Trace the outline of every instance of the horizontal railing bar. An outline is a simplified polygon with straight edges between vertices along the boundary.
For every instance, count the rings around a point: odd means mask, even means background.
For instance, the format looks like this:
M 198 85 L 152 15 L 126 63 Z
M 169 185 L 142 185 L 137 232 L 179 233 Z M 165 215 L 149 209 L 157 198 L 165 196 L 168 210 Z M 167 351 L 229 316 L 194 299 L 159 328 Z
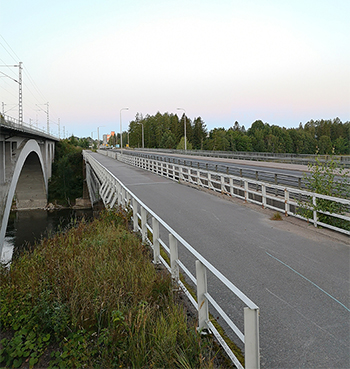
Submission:
M 244 343 L 244 335 L 240 330 L 232 321 L 220 306 L 211 296 L 209 293 L 205 293 L 205 296 L 210 303 L 212 304 L 215 309 L 221 316 L 230 327 L 235 333 L 240 340 Z
M 168 254 L 170 254 L 170 248 L 163 242 L 165 241 L 162 241 L 159 237 L 159 242 L 163 248 L 167 251 Z
M 197 311 L 198 309 L 198 304 L 194 297 L 191 294 L 183 283 L 179 280 L 178 283 L 180 287 L 192 304 L 196 309 Z
M 197 285 L 197 281 L 195 277 L 193 275 L 180 260 L 177 260 L 177 262 L 180 267 L 191 280 L 195 285 Z
M 227 354 L 231 360 L 235 365 L 237 368 L 238 369 L 245 369 L 233 353 L 229 346 L 227 344 L 221 336 L 213 324 L 209 319 L 206 323 L 211 332 L 212 332 L 220 344 L 224 349 Z

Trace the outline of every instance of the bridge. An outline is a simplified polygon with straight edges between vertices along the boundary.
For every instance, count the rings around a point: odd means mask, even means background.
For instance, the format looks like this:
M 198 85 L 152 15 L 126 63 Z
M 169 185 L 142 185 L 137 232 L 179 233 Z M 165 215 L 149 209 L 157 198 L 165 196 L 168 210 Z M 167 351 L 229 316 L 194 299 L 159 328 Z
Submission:
M 188 294 L 189 299 L 197 309 L 199 327 L 208 329 L 217 337 L 217 332 L 208 316 L 209 311 L 213 313 L 230 337 L 244 350 L 246 367 L 286 368 L 349 367 L 350 336 L 349 259 L 350 254 L 348 234 L 325 229 L 319 229 L 296 217 L 288 216 L 281 223 L 270 220 L 271 213 L 276 210 L 291 216 L 293 212 L 293 196 L 281 186 L 276 186 L 277 194 L 259 181 L 240 179 L 235 183 L 234 178 L 215 173 L 198 173 L 195 168 L 185 168 L 179 165 L 140 158 L 131 159 L 128 155 L 101 151 L 102 155 L 95 153 L 84 152 L 89 193 L 92 201 L 102 199 L 107 207 L 122 206 L 132 209 L 133 227 L 152 246 L 154 262 L 163 262 L 182 289 L 179 272 L 185 276 L 186 280 L 197 292 L 197 300 Z M 282 206 L 277 205 L 273 196 L 280 197 Z M 204 185 L 205 191 L 198 191 L 199 184 Z M 166 261 L 161 250 L 167 254 L 170 261 Z M 291 192 L 303 193 L 295 187 Z M 318 224 L 317 213 L 313 220 Z M 228 353 L 234 363 L 241 367 Z M 219 192 L 219 197 L 210 194 Z M 217 340 L 225 346 L 219 336 Z M 186 186 L 178 182 L 191 184 Z
M 25 123 L 21 123 L 15 119 L 7 116 L 0 115 L 0 222 L 1 226 L 0 235 L 0 252 L 1 260 L 6 260 L 7 258 L 3 253 L 3 248 L 5 235 L 10 211 L 13 205 L 17 209 L 28 209 L 43 208 L 47 205 L 48 185 L 48 180 L 51 176 L 51 167 L 54 157 L 55 142 L 59 139 L 45 132 Z

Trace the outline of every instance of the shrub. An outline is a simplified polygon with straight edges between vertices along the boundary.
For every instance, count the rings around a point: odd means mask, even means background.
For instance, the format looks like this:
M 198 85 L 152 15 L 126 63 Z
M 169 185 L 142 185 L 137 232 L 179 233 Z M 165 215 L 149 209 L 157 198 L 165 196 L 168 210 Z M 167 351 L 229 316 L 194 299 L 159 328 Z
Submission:
M 331 156 L 330 160 L 322 162 L 316 156 L 316 163 L 309 166 L 310 175 L 304 174 L 304 179 L 308 190 L 320 194 L 341 198 L 350 199 L 350 192 L 349 171 L 344 168 Z M 313 219 L 313 211 L 317 211 L 319 221 L 343 229 L 350 230 L 350 222 L 345 220 L 321 213 L 326 212 L 340 214 L 344 214 L 349 211 L 348 206 L 331 200 L 317 198 L 314 204 L 312 196 L 309 196 L 307 201 L 299 201 L 299 214 L 309 219 Z

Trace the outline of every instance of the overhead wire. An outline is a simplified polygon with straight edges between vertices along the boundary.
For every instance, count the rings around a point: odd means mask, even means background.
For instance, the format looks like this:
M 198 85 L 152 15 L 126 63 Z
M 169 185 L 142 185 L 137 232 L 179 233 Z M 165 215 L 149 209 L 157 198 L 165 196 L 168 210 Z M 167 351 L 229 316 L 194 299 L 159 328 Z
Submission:
M 36 102 L 35 104 L 30 98 L 29 100 L 27 95 L 23 102 L 23 104 L 28 110 L 36 113 L 36 117 L 39 113 L 42 117 L 44 112 L 41 108 L 37 109 L 39 105 L 47 105 L 42 103 L 44 101 L 48 101 L 40 89 L 24 63 L 22 69 L 25 77 L 23 82 L 22 78 L 22 84 L 34 99 Z M 0 44 L 10 57 L 15 63 L 16 66 L 21 59 L 1 34 L 0 36 L 3 41 L 2 43 L 0 39 Z M 54 109 L 50 105 L 49 110 L 49 122 L 56 124 L 58 127 L 58 116 Z M 14 75 L 18 80 L 18 75 L 13 68 L 6 63 L 2 58 L 0 60 L 7 68 L 13 76 Z M 17 96 L 12 93 L 2 86 L 0 86 L 4 90 L 8 93 L 16 98 Z M 9 82 L 4 82 L 9 86 L 11 86 Z M 26 82 L 28 80 L 29 84 Z

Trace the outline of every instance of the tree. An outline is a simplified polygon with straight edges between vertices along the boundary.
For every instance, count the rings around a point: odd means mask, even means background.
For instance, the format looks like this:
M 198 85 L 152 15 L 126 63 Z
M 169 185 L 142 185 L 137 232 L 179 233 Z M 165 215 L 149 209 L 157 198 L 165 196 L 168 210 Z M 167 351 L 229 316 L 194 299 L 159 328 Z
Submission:
M 207 131 L 206 126 L 204 122 L 200 117 L 194 119 L 193 126 L 193 136 L 192 138 L 193 148 L 197 150 L 202 150 L 203 148 L 203 143 L 207 136 Z
M 223 128 L 216 128 L 210 132 L 209 137 L 206 141 L 205 145 L 205 149 L 210 150 L 222 151 L 226 151 L 229 150 L 230 146 L 229 142 L 226 136 L 226 130 Z
M 110 136 L 108 141 L 108 145 L 114 147 L 116 144 L 116 138 L 115 134 L 111 134 L 111 136 Z
M 335 140 L 334 145 L 335 150 L 335 154 L 339 155 L 344 154 L 349 154 L 349 139 L 347 140 L 340 136 Z
M 183 137 L 182 137 L 179 143 L 176 148 L 179 150 L 185 150 L 185 138 Z M 186 139 L 186 149 L 188 150 L 192 150 L 192 144 Z
M 175 136 L 172 132 L 168 130 L 169 131 L 164 132 L 160 144 L 160 148 L 173 149 L 176 147 L 176 140 Z
M 79 141 L 72 137 L 69 139 L 61 140 L 56 144 L 55 157 L 52 167 L 52 176 L 49 182 L 49 201 L 54 201 L 56 200 L 69 205 L 77 198 L 82 196 L 83 188 L 83 165 L 82 148 L 77 145 Z
M 319 154 L 331 154 L 332 152 L 332 143 L 330 137 L 326 135 L 322 135 L 324 136 L 321 136 L 319 141 L 318 144 Z
M 266 151 L 265 142 L 265 138 L 270 132 L 269 126 L 267 123 L 265 124 L 260 120 L 256 120 L 248 130 L 247 133 L 248 135 L 251 139 L 253 150 L 257 152 L 262 152 Z

